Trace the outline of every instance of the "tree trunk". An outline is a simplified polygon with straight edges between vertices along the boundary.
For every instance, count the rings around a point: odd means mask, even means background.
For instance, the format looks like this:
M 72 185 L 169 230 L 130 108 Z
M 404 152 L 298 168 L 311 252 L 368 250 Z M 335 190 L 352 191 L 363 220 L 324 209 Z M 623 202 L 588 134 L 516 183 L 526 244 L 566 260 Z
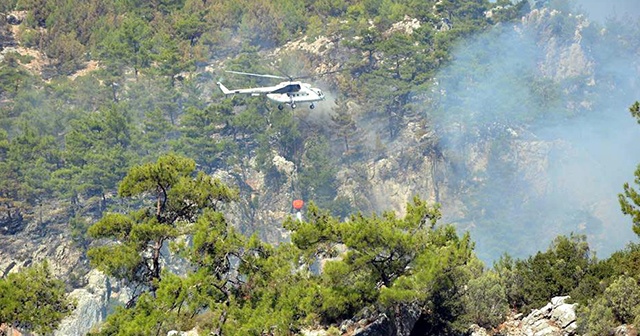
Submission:
M 163 241 L 162 239 L 158 241 L 157 240 L 153 248 L 153 254 L 152 259 L 153 264 L 151 284 L 151 290 L 154 294 L 156 290 L 154 283 L 153 285 L 153 280 L 156 279 L 159 281 L 161 272 L 160 271 L 160 261 L 159 263 L 160 255 L 160 251 L 162 247 Z

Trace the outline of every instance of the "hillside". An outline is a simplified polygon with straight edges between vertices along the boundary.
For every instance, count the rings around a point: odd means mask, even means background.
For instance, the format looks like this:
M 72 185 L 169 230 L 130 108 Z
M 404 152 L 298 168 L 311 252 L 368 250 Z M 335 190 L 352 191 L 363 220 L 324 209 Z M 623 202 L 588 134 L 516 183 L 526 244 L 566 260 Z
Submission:
M 257 236 L 261 242 L 238 240 L 226 247 L 261 251 L 256 260 L 241 260 L 266 271 L 263 275 L 249 271 L 235 280 L 214 272 L 239 293 L 224 293 L 224 299 L 199 296 L 186 312 L 169 310 L 157 330 L 198 326 L 229 334 L 258 331 L 263 323 L 274 323 L 274 335 L 318 324 L 335 326 L 361 312 L 385 313 L 417 299 L 420 327 L 452 334 L 463 332 L 472 321 L 492 330 L 509 309 L 520 311 L 542 306 L 554 296 L 570 295 L 585 308 L 577 313 L 585 326 L 633 323 L 638 312 L 600 316 L 593 307 L 617 311 L 601 295 L 612 296 L 637 252 L 631 225 L 621 212 L 618 197 L 624 183 L 631 180 L 640 154 L 636 144 L 640 131 L 627 112 L 637 97 L 640 26 L 614 16 L 607 21 L 591 19 L 589 3 L 577 8 L 569 1 L 427 1 L 423 2 L 369 1 L 282 1 L 219 1 L 112 2 L 90 1 L 77 5 L 54 1 L 10 1 L 0 5 L 0 158 L 0 236 L 0 276 L 21 272 L 44 260 L 92 316 L 89 323 L 66 319 L 58 333 L 88 331 L 118 304 L 136 303 L 132 310 L 117 310 L 101 334 L 127 334 L 144 305 L 168 284 L 164 279 L 195 282 L 187 265 L 203 271 L 202 261 L 170 253 L 168 242 L 180 237 L 173 231 L 156 245 L 164 266 L 183 280 L 159 273 L 136 286 L 135 279 L 108 270 L 86 255 L 106 242 L 87 232 L 113 213 L 126 214 L 150 205 L 153 193 L 127 197 L 120 184 L 134 167 L 156 162 L 169 152 L 194 160 L 195 169 L 219 179 L 239 194 L 231 203 L 213 206 L 242 237 Z M 346 244 L 348 223 L 362 216 L 363 232 L 376 236 L 367 226 L 395 229 L 396 222 L 378 223 L 388 210 L 403 219 L 417 196 L 443 213 L 424 242 L 409 248 L 406 265 L 382 276 L 338 262 L 330 275 L 284 281 L 272 260 L 293 260 L 286 248 L 301 228 L 283 225 L 295 213 L 290 203 L 297 198 L 306 201 L 303 218 L 338 230 L 325 237 L 328 245 L 290 247 L 319 258 L 336 257 L 341 250 L 369 253 L 364 246 Z M 305 105 L 281 110 L 265 97 L 224 96 L 215 85 L 219 81 L 232 88 L 274 85 L 271 80 L 232 74 L 226 70 L 274 75 L 300 76 L 325 92 L 327 98 L 312 109 Z M 480 289 L 496 285 L 494 296 L 503 309 L 488 320 L 474 314 L 467 288 Z M 291 296 L 280 302 L 278 281 L 298 290 L 317 285 L 316 298 L 335 300 L 320 308 Z M 435 253 L 452 253 L 447 267 L 424 274 Z M 346 269 L 366 279 L 357 290 L 337 280 Z M 279 315 L 259 304 L 263 299 L 294 313 Z M 184 221 L 195 223 L 208 210 L 204 207 Z M 325 217 L 313 218 L 314 206 L 327 211 Z M 417 287 L 407 285 L 417 279 L 426 282 Z M 239 284 L 245 275 L 257 282 Z M 438 301 L 447 306 L 441 310 L 432 308 Z M 383 247 L 393 238 L 382 235 Z M 572 250 L 578 259 L 566 258 Z

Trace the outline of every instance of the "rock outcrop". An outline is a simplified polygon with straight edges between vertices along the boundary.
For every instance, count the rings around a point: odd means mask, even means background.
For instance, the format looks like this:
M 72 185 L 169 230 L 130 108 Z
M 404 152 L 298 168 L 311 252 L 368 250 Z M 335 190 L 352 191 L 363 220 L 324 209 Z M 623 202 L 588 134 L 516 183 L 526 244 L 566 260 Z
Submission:
M 38 215 L 31 214 L 28 219 L 25 215 L 24 225 L 12 233 L 0 231 L 0 240 L 2 244 L 0 251 L 0 276 L 4 276 L 12 272 L 18 272 L 22 268 L 41 263 L 46 260 L 53 274 L 60 279 L 66 279 L 67 283 L 74 287 L 83 286 L 83 277 L 89 270 L 88 263 L 70 234 L 70 229 L 67 223 L 68 214 L 63 210 L 64 206 L 53 203 L 36 210 Z
M 541 308 L 532 310 L 530 314 L 523 318 L 521 314 L 512 316 L 500 327 L 498 331 L 500 335 L 509 336 L 567 336 L 576 335 L 576 328 L 577 330 L 575 304 L 566 303 L 570 296 L 554 297 L 548 304 Z M 472 336 L 483 336 L 491 334 L 486 329 L 473 325 L 470 331 Z
M 340 331 L 343 335 L 362 336 L 410 336 L 416 323 L 420 317 L 421 311 L 417 305 L 412 305 L 403 305 L 392 311 L 381 312 L 375 313 L 371 313 L 366 310 L 360 314 L 362 316 L 353 320 L 345 320 L 340 326 Z
M 614 336 L 637 336 L 638 334 L 638 330 L 634 327 L 636 326 L 628 325 L 624 325 L 617 327 L 614 332 Z
M 172 330 L 167 333 L 167 336 L 198 336 L 199 334 L 196 328 L 193 329 L 188 331 L 182 331 Z
M 71 315 L 62 320 L 54 334 L 56 336 L 81 335 L 85 335 L 104 320 L 108 313 L 108 306 L 120 305 L 124 304 L 129 298 L 129 294 L 127 288 L 118 286 L 117 282 L 110 279 L 100 271 L 93 269 L 86 276 L 87 286 L 73 290 L 68 296 L 76 302 L 76 308 Z
M 106 304 L 109 300 L 110 284 L 107 278 L 99 271 L 93 270 L 87 275 L 88 283 L 86 287 L 73 290 L 68 296 L 76 302 L 76 308 L 72 314 L 66 318 L 62 320 L 57 330 L 54 335 L 58 336 L 69 335 L 83 335 L 90 331 L 93 326 L 101 322 L 106 316 Z

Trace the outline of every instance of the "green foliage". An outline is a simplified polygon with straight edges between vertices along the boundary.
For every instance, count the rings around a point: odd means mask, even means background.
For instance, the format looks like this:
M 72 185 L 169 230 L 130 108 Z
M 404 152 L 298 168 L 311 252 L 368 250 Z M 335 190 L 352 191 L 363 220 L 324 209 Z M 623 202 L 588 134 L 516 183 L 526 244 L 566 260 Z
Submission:
M 340 104 L 336 101 L 336 105 L 333 109 L 335 113 L 330 119 L 334 123 L 335 127 L 334 131 L 338 137 L 344 139 L 344 150 L 343 155 L 349 155 L 360 150 L 361 145 L 361 141 L 358 141 L 357 136 L 358 130 L 354 119 L 347 107 L 346 104 Z
M 498 273 L 492 271 L 488 271 L 476 278 L 470 279 L 467 285 L 467 289 L 464 293 L 463 298 L 465 309 L 465 319 L 472 323 L 488 329 L 494 328 L 504 321 L 508 311 L 507 298 L 504 286 Z
M 192 245 L 187 245 L 184 240 L 176 240 L 172 247 L 193 264 L 195 270 L 184 277 L 178 276 L 163 269 L 161 278 L 156 279 L 154 294 L 144 293 L 138 298 L 135 305 L 128 308 L 118 308 L 107 320 L 96 335 L 148 335 L 149 331 L 165 333 L 172 329 L 187 330 L 193 328 L 195 322 L 194 317 L 205 312 L 209 314 L 225 315 L 229 313 L 230 305 L 235 303 L 238 283 L 232 272 L 232 263 L 242 254 L 245 239 L 228 225 L 221 214 L 209 208 L 204 210 L 190 229 L 193 234 Z M 106 235 L 120 236 L 129 230 L 126 220 L 121 220 L 122 229 L 108 228 L 109 232 L 101 232 Z M 200 328 L 211 328 L 217 326 L 217 320 L 211 320 L 199 325 Z M 110 267 L 116 260 L 104 258 L 103 267 Z M 131 269 L 132 265 L 123 265 L 126 261 L 119 261 L 121 270 Z M 117 256 L 113 259 L 126 259 L 128 256 Z M 139 256 L 136 251 L 131 251 L 130 256 Z
M 640 287 L 636 279 L 632 277 L 621 275 L 607 287 L 602 296 L 595 299 L 587 306 L 580 308 L 579 315 L 579 320 L 584 323 L 583 331 L 587 331 L 587 335 L 599 335 L 612 334 L 614 327 L 623 324 L 632 324 L 637 323 L 640 319 Z
M 3 61 L 0 65 L 0 96 L 11 97 L 17 94 L 20 89 L 24 89 L 24 86 L 29 85 L 32 81 L 31 75 L 21 66 L 15 54 L 7 53 Z
M 283 27 L 283 21 L 284 15 L 280 13 L 276 4 L 266 0 L 260 0 L 256 1 L 249 1 L 245 2 L 246 8 L 240 24 L 240 30 L 249 41 L 254 45 L 266 47 L 267 46 L 273 46 L 281 42 Z
M 430 23 L 433 5 L 416 2 L 406 4 L 393 1 L 316 1 L 301 5 L 295 1 L 273 2 L 269 0 L 229 2 L 165 1 L 153 4 L 137 1 L 85 1 L 81 3 L 59 0 L 23 0 L 3 5 L 27 11 L 27 21 L 20 27 L 22 42 L 49 55 L 46 77 L 55 76 L 47 85 L 30 75 L 20 64 L 28 61 L 9 52 L 0 66 L 0 125 L 12 135 L 19 134 L 20 119 L 40 130 L 42 136 L 53 136 L 55 147 L 63 150 L 62 159 L 55 163 L 27 161 L 35 194 L 62 197 L 79 210 L 86 200 L 100 199 L 100 212 L 108 207 L 111 192 L 138 156 L 141 163 L 154 159 L 170 149 L 191 157 L 208 169 L 224 168 L 242 162 L 259 148 L 260 166 L 276 183 L 283 183 L 270 165 L 268 157 L 276 153 L 301 166 L 311 184 L 304 192 L 321 205 L 345 214 L 345 203 L 333 204 L 335 196 L 329 187 L 333 185 L 334 160 L 323 161 L 322 156 L 330 154 L 327 145 L 314 140 L 316 129 L 301 131 L 297 116 L 287 111 L 267 111 L 262 100 L 222 100 L 215 94 L 212 101 L 204 102 L 207 91 L 202 84 L 206 76 L 191 78 L 185 74 L 213 58 L 242 53 L 230 62 L 242 71 L 265 72 L 259 46 L 277 46 L 308 31 L 310 24 L 315 21 L 320 35 L 342 34 L 367 56 L 365 63 L 352 52 L 357 81 L 344 79 L 345 85 L 359 85 L 365 89 L 349 91 L 375 93 L 380 99 L 370 99 L 371 106 L 381 105 L 380 114 L 389 118 L 389 135 L 395 135 L 411 107 L 408 100 L 411 85 L 425 83 L 436 68 L 432 43 L 435 32 L 429 23 L 410 35 L 396 32 L 387 37 L 381 33 L 406 14 Z M 87 60 L 100 61 L 98 70 L 71 80 L 65 77 L 84 67 Z M 350 121 L 344 118 L 342 126 L 346 147 L 358 147 Z M 311 179 L 316 162 L 324 166 L 321 179 Z M 306 65 L 314 66 L 315 61 L 302 53 Z M 25 195 L 25 190 L 6 190 L 14 195 Z M 15 183 L 11 188 L 23 188 L 24 184 Z M 51 181 L 47 187 L 39 178 Z M 26 203 L 20 196 L 15 201 Z
M 629 109 L 630 112 L 633 117 L 636 118 L 638 123 L 640 123 L 640 102 L 636 101 Z
M 272 137 L 276 145 L 271 147 L 274 148 L 285 158 L 292 159 L 296 162 L 295 158 L 299 158 L 302 153 L 302 145 L 304 139 L 299 126 L 299 121 L 289 111 L 283 110 L 273 110 L 270 116 L 271 129 L 268 135 Z M 309 139 L 312 141 L 316 139 Z M 317 140 L 321 142 L 323 140 Z
M 607 303 L 612 309 L 613 314 L 616 320 L 621 324 L 629 324 L 634 323 L 634 321 L 640 312 L 640 288 L 636 279 L 628 276 L 620 276 L 606 289 L 603 296 L 607 301 Z
M 151 29 L 148 22 L 136 16 L 126 16 L 118 27 L 108 34 L 100 47 L 102 57 L 107 61 L 105 65 L 108 72 L 117 75 L 123 75 L 127 68 L 132 68 L 136 79 L 140 70 L 149 66 L 151 61 Z
M 529 307 L 542 307 L 552 297 L 571 294 L 572 290 L 577 287 L 593 262 L 589 253 L 589 248 L 585 236 L 572 234 L 568 237 L 562 236 L 557 237 L 546 252 L 540 252 L 524 261 L 516 262 L 516 268 L 522 280 L 522 295 L 523 302 L 518 303 L 516 307 L 524 306 Z
M 24 269 L 17 273 L 11 273 L 5 278 L 0 279 L 0 325 L 5 323 L 12 328 L 44 334 L 49 333 L 56 329 L 60 321 L 75 308 L 73 303 L 67 298 L 63 282 L 53 277 L 46 262 Z
M 225 101 L 218 104 L 211 105 L 204 109 L 193 107 L 187 108 L 182 119 L 180 130 L 183 135 L 174 145 L 176 149 L 195 159 L 199 162 L 208 167 L 213 168 L 223 166 L 225 154 L 230 154 L 236 144 L 231 141 L 223 139 L 220 136 L 220 125 L 230 125 L 230 118 L 232 114 L 232 106 L 229 101 Z M 216 139 L 221 138 L 220 141 Z
M 418 198 L 407 206 L 407 214 L 402 218 L 397 218 L 392 212 L 386 212 L 381 216 L 366 217 L 361 214 L 352 215 L 347 221 L 341 222 L 311 204 L 307 208 L 307 222 L 287 221 L 284 226 L 292 231 L 292 243 L 304 251 L 305 255 L 312 258 L 326 256 L 336 258 L 325 262 L 322 270 L 319 295 L 321 304 L 316 311 L 323 320 L 330 321 L 352 316 L 365 306 L 374 305 L 389 307 L 417 301 L 423 310 L 433 312 L 427 316 L 435 330 L 448 330 L 455 327 L 453 323 L 462 315 L 463 311 L 460 301 L 464 285 L 478 270 L 472 251 L 473 247 L 468 235 L 460 238 L 451 226 L 433 229 L 440 216 L 439 208 L 429 206 Z
M 510 308 L 519 307 L 525 302 L 524 293 L 522 288 L 523 278 L 521 277 L 516 265 L 516 260 L 507 254 L 501 256 L 499 260 L 494 263 L 493 270 L 498 273 L 499 276 L 504 288 L 507 302 Z
M 597 301 L 582 309 L 577 318 L 582 321 L 580 329 L 588 335 L 610 335 L 614 327 L 616 327 L 612 309 L 608 307 L 601 301 Z
M 135 286 L 138 290 L 155 292 L 162 273 L 161 258 L 163 245 L 188 232 L 189 227 L 188 223 L 195 221 L 205 208 L 215 209 L 222 203 L 227 203 L 236 197 L 235 192 L 224 185 L 220 181 L 200 172 L 194 177 L 195 161 L 172 154 L 162 156 L 155 162 L 131 168 L 120 184 L 118 192 L 120 197 L 150 197 L 154 202 L 148 207 L 126 214 L 108 213 L 99 221 L 89 228 L 89 235 L 94 238 L 111 240 L 111 244 L 93 247 L 87 254 L 94 266 L 113 276 L 123 279 Z
M 604 274 L 608 275 L 601 278 L 614 277 L 626 274 L 633 277 L 638 278 L 640 277 L 640 245 L 636 243 L 630 243 L 626 248 L 614 253 L 606 260 L 602 261 L 602 268 L 608 271 Z
M 154 296 L 149 293 L 142 294 L 137 301 L 135 306 L 129 308 L 117 307 L 115 312 L 109 316 L 99 330 L 91 335 L 136 335 L 164 334 L 173 329 L 187 330 L 193 328 L 193 318 L 195 314 L 202 312 L 204 308 L 203 303 L 214 298 L 208 290 L 215 288 L 208 283 L 212 278 L 202 272 L 191 274 L 188 278 L 183 278 L 165 271 Z
M 270 333 L 283 336 L 299 329 L 302 324 L 309 324 L 313 314 L 313 309 L 317 304 L 319 287 L 316 282 L 304 268 L 295 269 L 300 256 L 300 252 L 289 244 L 285 244 L 275 249 L 259 242 L 253 237 L 246 246 L 253 251 L 242 258 L 244 262 L 240 269 L 246 276 L 246 280 L 240 289 L 236 303 L 230 307 L 227 322 L 222 328 L 224 334 L 239 335 Z
M 13 9 L 17 2 L 17 0 L 10 0 L 3 2 L 0 6 L 0 12 L 4 12 L 2 13 L 9 11 Z
M 60 185 L 59 190 L 64 196 L 74 198 L 81 196 L 89 197 L 98 196 L 101 200 L 101 208 L 106 209 L 106 195 L 110 192 L 115 191 L 117 184 L 125 175 L 134 157 L 135 131 L 132 127 L 130 111 L 124 105 L 111 105 L 110 107 L 92 114 L 86 115 L 71 122 L 70 128 L 65 138 L 65 150 L 63 154 L 67 165 L 52 174 L 61 180 L 53 180 Z
M 13 182 L 5 181 L 3 193 L 6 197 L 18 202 L 23 202 L 31 206 L 40 204 L 52 194 L 53 185 L 50 179 L 51 173 L 61 162 L 60 152 L 56 146 L 54 138 L 47 135 L 43 135 L 36 129 L 24 122 L 20 134 L 10 141 L 5 142 L 5 162 L 1 167 L 4 171 L 5 176 L 13 178 Z
M 629 183 L 625 183 L 623 187 L 624 193 L 618 195 L 621 208 L 623 213 L 632 217 L 632 222 L 633 223 L 632 230 L 640 237 L 640 194 Z M 640 103 L 636 102 L 630 108 L 631 115 L 638 120 L 640 124 Z M 640 164 L 634 173 L 635 177 L 634 182 L 636 185 L 640 185 Z
M 85 47 L 78 41 L 74 33 L 68 33 L 64 34 L 60 34 L 54 37 L 48 49 L 48 56 L 56 60 L 56 66 L 60 74 L 70 74 L 80 69 L 84 58 Z
M 621 324 L 640 323 L 640 289 L 637 278 L 638 274 L 637 269 L 639 251 L 638 244 L 630 244 L 625 250 L 614 253 L 609 259 L 598 264 L 599 273 L 594 278 L 611 282 L 601 295 L 595 297 L 580 309 L 579 318 L 582 322 L 584 331 L 589 335 L 610 334 L 615 326 Z M 640 236 L 640 195 L 628 182 L 623 185 L 624 193 L 618 195 L 622 212 L 632 217 L 633 231 Z M 640 104 L 636 101 L 629 109 L 632 116 L 640 121 Z M 636 185 L 640 185 L 640 165 L 635 172 L 636 179 L 634 181 Z
M 421 268 L 419 259 L 430 262 L 437 268 L 428 279 L 432 285 L 439 278 L 445 278 L 459 285 L 478 270 L 477 266 L 464 266 L 471 252 L 468 238 L 458 239 L 453 228 L 433 230 L 436 221 L 440 216 L 437 207 L 429 207 L 417 198 L 408 208 L 407 214 L 403 219 L 386 212 L 382 217 L 355 215 L 347 222 L 341 222 L 310 204 L 311 222 L 286 221 L 285 225 L 293 230 L 293 244 L 285 244 L 275 247 L 261 242 L 254 236 L 247 240 L 235 232 L 220 213 L 206 210 L 190 228 L 193 235 L 192 244 L 177 243 L 174 247 L 193 264 L 195 270 L 183 278 L 166 272 L 158 279 L 154 298 L 147 294 L 142 294 L 134 307 L 117 310 L 100 330 L 98 335 L 117 335 L 142 334 L 145 330 L 163 333 L 172 328 L 184 330 L 191 328 L 197 319 L 207 317 L 198 324 L 200 330 L 231 335 L 264 334 L 287 335 L 319 320 L 332 321 L 356 312 L 366 305 L 380 304 L 379 297 L 396 279 L 418 273 Z M 134 223 L 121 217 L 116 221 L 119 225 L 103 226 L 99 234 L 124 240 Z M 314 269 L 318 256 L 336 255 L 335 260 L 326 262 L 318 274 Z M 417 283 L 420 288 L 411 288 L 417 292 L 430 287 L 429 283 Z M 428 305 L 430 295 L 436 295 L 434 291 L 424 297 L 423 304 Z M 440 287 L 448 285 L 446 281 L 439 281 Z M 409 298 L 395 303 L 412 301 L 416 298 Z M 393 305 L 390 299 L 383 305 Z M 447 270 L 454 266 L 456 271 Z
M 327 141 L 322 138 L 318 138 L 309 141 L 306 145 L 305 155 L 304 155 L 298 181 L 302 194 L 302 198 L 308 200 L 312 200 L 321 206 L 327 207 L 336 195 L 336 177 L 335 179 L 336 168 L 334 162 L 332 162 Z
M 382 303 L 386 305 L 417 301 L 422 303 L 422 309 L 431 313 L 422 315 L 420 323 L 422 327 L 415 327 L 434 331 L 443 335 L 464 331 L 467 327 L 464 315 L 465 309 L 463 297 L 468 281 L 481 273 L 482 265 L 473 253 L 473 245 L 468 234 L 458 237 L 453 226 L 444 226 L 435 230 L 430 236 L 430 247 L 426 252 L 419 256 L 408 274 L 402 276 L 388 289 L 383 289 L 381 296 Z

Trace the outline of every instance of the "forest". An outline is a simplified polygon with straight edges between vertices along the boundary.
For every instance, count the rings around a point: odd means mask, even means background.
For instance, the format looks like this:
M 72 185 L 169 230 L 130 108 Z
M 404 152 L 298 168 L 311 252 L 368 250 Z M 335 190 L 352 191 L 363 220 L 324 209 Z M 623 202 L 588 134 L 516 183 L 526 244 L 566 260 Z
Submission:
M 366 195 L 347 197 L 339 193 L 342 169 L 389 157 L 409 124 L 418 125 L 422 132 L 412 151 L 398 154 L 403 165 L 415 165 L 415 155 L 456 162 L 455 141 L 471 138 L 508 120 L 513 128 L 575 119 L 604 107 L 596 104 L 587 111 L 563 108 L 576 92 L 596 102 L 600 96 L 618 96 L 615 73 L 598 73 L 598 85 L 587 85 L 581 76 L 558 80 L 536 77 L 524 68 L 517 76 L 529 84 L 527 93 L 492 107 L 498 112 L 454 122 L 449 119 L 469 103 L 455 90 L 443 96 L 435 79 L 455 82 L 457 91 L 480 89 L 481 58 L 474 69 L 456 68 L 442 76 L 442 69 L 452 64 L 461 40 L 497 29 L 507 31 L 529 13 L 543 7 L 571 13 L 572 1 L 446 0 L 257 0 L 107 0 L 8 0 L 0 3 L 0 128 L 0 236 L 18 235 L 28 223 L 46 224 L 50 212 L 62 213 L 67 233 L 91 265 L 131 288 L 131 296 L 124 306 L 111 307 L 106 321 L 92 330 L 91 335 L 160 335 L 172 330 L 197 330 L 215 335 L 292 335 L 321 325 L 337 336 L 342 322 L 366 311 L 391 312 L 410 305 L 422 312 L 414 330 L 419 335 L 463 335 L 473 323 L 491 330 L 498 327 L 510 312 L 524 312 L 542 306 L 554 296 L 569 295 L 578 305 L 578 323 L 581 334 L 605 335 L 621 324 L 640 324 L 640 245 L 632 243 L 604 258 L 597 258 L 583 233 L 560 234 L 545 249 L 524 258 L 503 255 L 488 266 L 476 253 L 476 237 L 443 220 L 442 207 L 420 194 L 412 198 L 403 214 L 373 206 Z M 77 304 L 65 294 L 78 285 L 67 279 L 54 279 L 45 262 L 0 277 L 0 325 L 50 335 Z M 214 85 L 222 79 L 238 87 L 264 85 L 266 81 L 229 75 L 225 70 L 303 75 L 336 72 L 321 79 L 335 96 L 325 118 L 302 118 L 297 110 L 279 110 L 260 97 L 224 96 Z M 288 241 L 272 241 L 274 229 L 255 210 L 271 201 L 258 197 L 250 182 L 253 170 L 264 175 L 265 189 L 282 190 L 307 201 L 303 222 L 288 216 L 280 225 L 289 235 Z M 608 35 L 599 33 L 597 24 L 584 29 L 582 38 L 599 55 L 612 53 L 599 43 L 613 41 L 618 51 L 640 56 L 640 23 L 621 25 L 613 19 L 607 23 Z M 640 165 L 617 190 L 621 210 L 633 231 L 640 237 Z M 465 195 L 470 213 L 487 207 L 503 191 L 477 187 Z M 572 39 L 577 16 L 556 15 L 548 28 L 561 39 Z M 294 40 L 322 41 L 329 35 L 337 49 L 323 45 L 318 52 L 292 51 L 276 54 Z M 164 261 L 166 250 L 188 263 L 184 274 L 173 273 Z M 628 123 L 640 122 L 640 106 L 635 97 L 623 102 Z M 277 156 L 293 163 L 297 172 L 293 180 L 275 164 Z M 367 122 L 379 125 L 374 139 L 363 136 Z M 501 166 L 491 173 L 501 177 L 516 174 L 514 168 Z M 462 171 L 463 180 L 450 182 L 460 189 L 471 180 L 472 172 Z M 495 240 L 505 233 L 487 221 Z M 421 22 L 408 33 L 406 24 L 411 18 Z M 492 144 L 499 158 L 503 146 Z M 459 138 L 455 126 L 467 130 Z

